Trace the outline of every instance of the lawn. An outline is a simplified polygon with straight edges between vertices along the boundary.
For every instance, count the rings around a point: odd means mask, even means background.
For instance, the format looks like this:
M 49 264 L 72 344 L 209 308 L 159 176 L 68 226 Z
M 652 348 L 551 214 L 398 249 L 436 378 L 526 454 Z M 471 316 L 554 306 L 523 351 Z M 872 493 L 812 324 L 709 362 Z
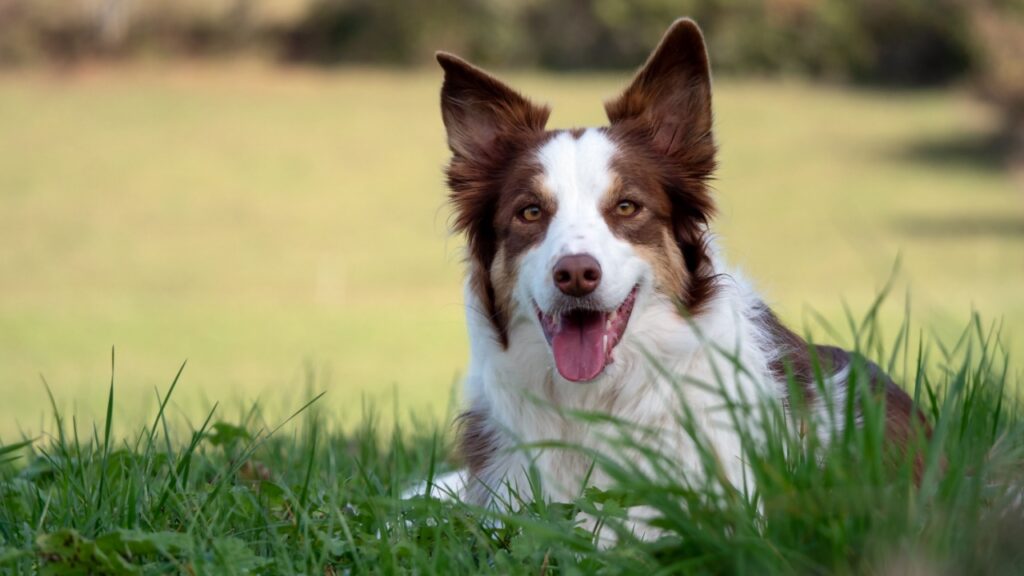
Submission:
M 716 87 L 723 170 L 716 184 L 723 213 L 718 226 L 725 249 L 793 325 L 827 336 L 812 310 L 837 326 L 839 340 L 859 343 L 916 397 L 934 432 L 900 459 L 883 450 L 881 405 L 865 395 L 863 427 L 848 425 L 823 448 L 815 430 L 793 425 L 776 410 L 733 406 L 742 434 L 762 425 L 765 442 L 744 442 L 756 488 L 741 494 L 719 484 L 718 460 L 703 452 L 707 483 L 683 483 L 677 457 L 645 454 L 667 473 L 652 477 L 595 456 L 616 485 L 563 503 L 525 502 L 513 514 L 424 498 L 396 498 L 410 483 L 455 466 L 445 412 L 466 357 L 460 301 L 460 241 L 447 235 L 441 169 L 446 156 L 437 108 L 438 74 L 348 70 L 329 73 L 235 65 L 86 69 L 67 74 L 23 72 L 0 75 L 0 507 L 0 574 L 341 574 L 412 572 L 420 574 L 1016 574 L 1024 561 L 1017 537 L 1024 528 L 1024 407 L 1010 391 L 1021 382 L 999 341 L 1024 326 L 1024 202 L 1021 191 L 985 150 L 993 116 L 962 92 L 859 92 L 790 82 L 721 80 Z M 621 77 L 513 77 L 514 82 L 555 104 L 555 125 L 600 122 L 600 101 L 624 81 Z M 622 519 L 633 504 L 653 507 L 662 539 L 637 542 Z M 860 319 L 900 259 L 901 265 L 886 306 L 848 330 L 843 303 Z M 593 514 L 618 538 L 618 547 L 602 548 L 575 520 Z M 902 331 L 909 300 L 911 331 Z M 1019 336 L 1008 349 L 1024 352 Z
M 54 408 L 49 437 L 0 447 L 0 574 L 82 574 L 120 576 L 147 574 L 562 574 L 782 574 L 966 574 L 1017 575 L 1024 560 L 1018 537 L 1024 523 L 1024 409 L 1002 393 L 1011 383 L 995 334 L 975 320 L 956 341 L 918 351 L 907 340 L 882 350 L 895 377 L 914 383 L 912 392 L 931 425 L 930 437 L 913 442 L 904 456 L 885 449 L 883 405 L 869 394 L 861 395 L 862 424 L 854 427 L 851 403 L 841 432 L 815 431 L 815 420 L 794 404 L 798 425 L 776 404 L 765 407 L 726 403 L 739 430 L 754 484 L 737 487 L 720 484 L 726 476 L 714 452 L 699 451 L 692 461 L 681 461 L 678 454 L 629 449 L 639 430 L 632 424 L 622 432 L 626 459 L 555 444 L 532 449 L 566 451 L 568 457 L 591 458 L 613 483 L 583 490 L 568 502 L 537 501 L 522 493 L 510 510 L 482 508 L 458 501 L 399 496 L 406 487 L 453 466 L 447 435 L 427 423 L 392 431 L 370 418 L 342 433 L 336 411 L 314 399 L 291 418 L 269 420 L 259 404 L 241 414 L 216 408 L 186 429 L 169 409 L 182 381 L 164 388 L 152 404 L 153 419 L 118 438 L 112 431 L 118 402 L 115 385 L 108 389 L 106 416 L 92 429 Z M 655 538 L 637 540 L 627 519 L 631 506 L 646 506 Z M 865 391 L 864 364 L 854 362 L 850 382 Z M 867 342 L 879 335 L 869 316 L 858 335 Z M 692 419 L 707 416 L 680 410 L 680 425 L 694 431 Z M 601 539 L 581 522 L 585 515 L 599 521 Z M 597 423 L 601 415 L 563 414 Z
M 447 156 L 438 109 L 439 72 L 279 70 L 249 64 L 84 69 L 71 72 L 10 72 L 0 75 L 0 394 L 0 440 L 40 431 L 51 416 L 42 374 L 63 410 L 85 422 L 102 415 L 112 345 L 117 349 L 118 424 L 137 423 L 152 414 L 153 389 L 165 389 L 181 361 L 189 363 L 171 408 L 195 419 L 215 400 L 243 405 L 256 398 L 279 416 L 301 404 L 304 390 L 327 391 L 322 403 L 343 426 L 356 427 L 364 397 L 390 415 L 392 403 L 434 418 L 444 412 L 465 362 L 466 347 L 460 300 L 460 239 L 449 237 L 441 169 Z M 784 318 L 798 327 L 813 326 L 811 309 L 842 325 L 844 301 L 861 314 L 901 259 L 893 303 L 882 316 L 891 338 L 909 291 L 916 328 L 949 336 L 978 308 L 988 319 L 1004 318 L 1013 351 L 1023 351 L 1024 301 L 1024 193 L 984 148 L 995 117 L 963 92 L 874 92 L 789 82 L 722 79 L 715 87 L 722 169 L 716 183 L 722 212 L 717 225 L 727 256 L 753 279 Z M 622 74 L 603 76 L 510 75 L 511 82 L 554 105 L 553 126 L 601 123 L 601 103 L 626 81 Z

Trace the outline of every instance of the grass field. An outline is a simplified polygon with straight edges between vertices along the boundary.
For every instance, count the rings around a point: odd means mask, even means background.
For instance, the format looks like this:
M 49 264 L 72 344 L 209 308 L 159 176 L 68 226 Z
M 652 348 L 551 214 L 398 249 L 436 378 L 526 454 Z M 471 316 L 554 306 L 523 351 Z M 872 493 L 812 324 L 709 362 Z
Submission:
M 588 490 L 573 502 L 526 504 L 514 514 L 488 512 L 460 503 L 395 498 L 408 483 L 453 466 L 443 413 L 465 357 L 459 283 L 459 240 L 447 237 L 441 170 L 446 155 L 436 106 L 438 74 L 347 71 L 330 74 L 236 66 L 86 70 L 67 75 L 28 73 L 0 76 L 0 454 L 0 574 L 333 574 L 413 572 L 421 574 L 1016 574 L 1021 564 L 1024 411 L 1015 396 L 1002 394 L 1020 382 L 989 322 L 969 321 L 972 307 L 1003 321 L 1010 338 L 1024 323 L 1024 203 L 1021 192 L 983 147 L 992 117 L 961 93 L 863 93 L 791 83 L 721 80 L 717 94 L 722 159 L 719 231 L 731 260 L 745 268 L 790 323 L 813 328 L 813 309 L 842 327 L 844 300 L 858 317 L 871 303 L 900 254 L 902 265 L 890 302 L 861 334 L 838 338 L 864 343 L 916 397 L 935 429 L 930 441 L 895 462 L 883 451 L 878 405 L 866 400 L 865 427 L 848 426 L 828 450 L 800 440 L 777 412 L 768 415 L 768 443 L 747 443 L 757 490 L 746 498 L 715 483 L 688 485 L 671 473 L 654 478 L 597 459 L 618 485 L 607 491 Z M 520 76 L 514 80 L 555 104 L 556 125 L 600 122 L 599 99 L 612 93 L 622 78 Z M 639 503 L 658 510 L 663 539 L 638 543 L 621 522 L 626 508 Z M 621 542 L 604 550 L 575 521 L 581 512 L 597 515 Z M 900 339 L 904 292 L 911 294 L 913 334 L 935 332 L 941 344 L 918 350 L 914 338 Z M 714 479 L 717 460 L 704 453 L 701 463 Z M 736 421 L 746 433 L 756 420 L 743 412 Z M 118 351 L 112 386 L 110 346 Z M 651 454 L 652 465 L 679 466 Z
M 233 65 L 158 68 L 85 69 L 66 74 L 30 72 L 0 74 L 0 394 L 0 438 L 8 441 L 41 430 L 51 414 L 39 374 L 45 375 L 61 408 L 86 423 L 103 412 L 111 346 L 117 346 L 118 418 L 126 433 L 152 413 L 153 388 L 165 389 L 181 361 L 190 361 L 171 408 L 195 420 L 215 400 L 243 405 L 255 397 L 279 416 L 300 405 L 306 389 L 328 392 L 322 402 L 343 426 L 356 426 L 363 396 L 385 407 L 398 395 L 404 410 L 440 415 L 466 359 L 460 298 L 460 240 L 448 237 L 441 170 L 446 154 L 437 103 L 439 73 L 354 70 L 326 73 Z M 812 309 L 841 324 L 843 301 L 861 313 L 887 278 L 897 255 L 903 258 L 896 299 L 909 287 L 917 326 L 949 336 L 978 308 L 989 318 L 1004 318 L 1014 351 L 1024 351 L 1019 331 L 1024 324 L 1024 193 L 983 149 L 994 118 L 964 93 L 855 91 L 797 83 L 729 80 L 718 81 L 716 99 L 722 169 L 716 185 L 722 210 L 717 227 L 728 256 L 754 279 L 785 319 L 802 328 Z M 601 123 L 601 102 L 626 82 L 623 76 L 511 76 L 526 92 L 553 103 L 556 126 Z M 903 305 L 883 318 L 891 328 Z
M 883 407 L 869 395 L 862 395 L 863 425 L 852 426 L 852 405 L 847 404 L 844 431 L 830 434 L 828 448 L 818 444 L 814 421 L 794 405 L 802 426 L 781 413 L 781 407 L 730 405 L 755 483 L 736 490 L 719 482 L 726 476 L 716 455 L 701 450 L 695 460 L 681 462 L 678 455 L 636 450 L 625 461 L 567 446 L 534 447 L 592 459 L 615 483 L 583 491 L 570 502 L 531 501 L 528 494 L 510 510 L 483 509 L 459 502 L 397 497 L 410 484 L 450 467 L 446 435 L 427 423 L 394 432 L 370 418 L 345 434 L 338 431 L 336 412 L 316 402 L 287 420 L 267 420 L 258 405 L 242 416 L 213 410 L 188 431 L 165 409 L 179 390 L 172 384 L 153 403 L 153 419 L 118 438 L 112 432 L 118 399 L 110 386 L 105 418 L 92 429 L 53 409 L 52 435 L 37 442 L 0 446 L 0 574 L 80 574 L 121 576 L 143 574 L 581 574 L 730 574 L 1017 575 L 1024 560 L 1019 540 L 1024 518 L 1024 408 L 1002 392 L 1015 381 L 1007 373 L 997 334 L 976 319 L 956 340 L 916 352 L 907 339 L 881 350 L 894 377 L 913 384 L 911 391 L 934 428 L 928 441 L 914 442 L 903 457 L 885 449 Z M 648 506 L 660 538 L 639 542 L 626 519 L 630 506 Z M 579 522 L 583 513 L 598 521 L 605 546 Z M 868 343 L 879 336 L 870 317 L 857 339 Z M 863 365 L 855 362 L 850 380 L 865 388 Z M 621 446 L 628 450 L 638 430 L 630 425 Z M 681 410 L 679 424 L 692 431 L 694 422 Z M 704 471 L 707 482 L 694 479 L 693 467 Z M 569 418 L 599 419 L 600 415 L 573 414 Z M 696 446 L 707 446 L 695 432 Z

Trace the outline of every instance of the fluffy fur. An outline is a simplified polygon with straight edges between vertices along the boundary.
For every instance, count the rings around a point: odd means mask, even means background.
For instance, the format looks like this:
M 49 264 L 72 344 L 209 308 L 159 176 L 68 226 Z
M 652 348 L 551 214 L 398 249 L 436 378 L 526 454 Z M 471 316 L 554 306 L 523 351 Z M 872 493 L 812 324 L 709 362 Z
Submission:
M 728 482 L 739 489 L 752 488 L 741 441 L 723 407 L 723 398 L 746 403 L 771 402 L 793 405 L 786 382 L 790 374 L 802 387 L 799 398 L 827 428 L 841 427 L 852 355 L 836 348 L 812 348 L 780 323 L 750 286 L 716 254 L 707 228 L 715 207 L 707 182 L 715 168 L 709 62 L 700 31 L 691 20 L 676 21 L 625 91 L 606 105 L 610 126 L 568 131 L 546 131 L 547 107 L 537 106 L 485 72 L 449 54 L 437 55 L 445 73 L 441 107 L 452 157 L 447 171 L 456 230 L 467 235 L 468 271 L 465 294 L 471 353 L 464 394 L 469 407 L 460 419 L 460 448 L 469 470 L 443 479 L 437 487 L 479 504 L 508 504 L 509 488 L 526 497 L 533 494 L 527 471 L 537 470 L 542 496 L 555 500 L 573 499 L 587 483 L 604 487 L 610 481 L 579 451 L 530 447 L 539 443 L 575 444 L 610 457 L 640 460 L 613 447 L 620 430 L 569 416 L 570 411 L 596 412 L 632 425 L 633 440 L 662 451 L 680 463 L 681 481 L 699 481 L 704 472 L 693 437 L 679 424 L 683 407 L 693 413 L 701 436 L 717 456 Z M 597 355 L 604 368 L 593 378 L 574 373 L 575 347 L 559 356 L 559 340 L 550 334 L 584 317 L 603 321 L 604 339 Z M 600 286 L 584 296 L 566 296 L 552 280 L 552 270 L 564 256 L 591 255 L 601 267 Z M 888 395 L 888 429 L 893 443 L 906 443 L 917 417 L 908 399 L 875 365 L 868 368 L 875 391 Z M 816 374 L 828 385 L 823 395 L 814 384 Z M 621 334 L 613 327 L 628 318 Z

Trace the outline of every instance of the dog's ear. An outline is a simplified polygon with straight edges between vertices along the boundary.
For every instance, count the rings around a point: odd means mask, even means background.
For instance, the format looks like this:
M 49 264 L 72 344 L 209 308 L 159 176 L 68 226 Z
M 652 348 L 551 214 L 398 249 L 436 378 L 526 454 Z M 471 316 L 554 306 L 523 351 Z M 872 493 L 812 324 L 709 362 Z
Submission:
M 630 121 L 641 123 L 650 130 L 654 146 L 658 151 L 671 156 L 683 153 L 686 148 L 710 142 L 712 124 L 710 71 L 707 53 L 701 31 L 695 22 L 686 17 L 674 22 L 626 90 L 618 97 L 605 103 L 606 112 L 612 124 Z
M 469 158 L 489 155 L 493 153 L 497 143 L 507 137 L 544 130 L 549 114 L 549 108 L 535 105 L 518 93 L 486 72 L 451 54 L 439 51 L 435 56 L 445 73 L 441 94 L 442 117 L 447 131 L 449 147 L 454 154 Z

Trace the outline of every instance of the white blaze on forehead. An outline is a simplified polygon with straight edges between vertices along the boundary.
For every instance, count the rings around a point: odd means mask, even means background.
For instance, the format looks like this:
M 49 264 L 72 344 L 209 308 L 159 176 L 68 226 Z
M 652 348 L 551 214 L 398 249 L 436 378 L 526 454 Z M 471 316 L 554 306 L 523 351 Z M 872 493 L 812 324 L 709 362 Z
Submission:
M 555 195 L 558 206 L 556 221 L 563 215 L 583 216 L 582 212 L 598 211 L 601 196 L 607 191 L 612 181 L 610 164 L 616 147 L 602 131 L 588 128 L 578 139 L 568 132 L 563 132 L 545 144 L 538 152 L 538 158 L 543 168 L 543 176 L 546 187 Z
M 519 293 L 524 302 L 534 300 L 546 311 L 562 296 L 551 282 L 551 271 L 560 257 L 572 254 L 589 254 L 597 260 L 602 269 L 602 280 L 594 296 L 606 306 L 615 307 L 623 301 L 644 274 L 645 262 L 637 257 L 631 245 L 615 236 L 609 228 L 602 212 L 602 206 L 615 180 L 611 165 L 617 148 L 603 131 L 589 128 L 577 138 L 567 132 L 560 133 L 542 146 L 537 153 L 537 158 L 543 169 L 542 180 L 544 187 L 554 196 L 556 208 L 543 242 L 523 257 L 520 281 L 523 291 Z

